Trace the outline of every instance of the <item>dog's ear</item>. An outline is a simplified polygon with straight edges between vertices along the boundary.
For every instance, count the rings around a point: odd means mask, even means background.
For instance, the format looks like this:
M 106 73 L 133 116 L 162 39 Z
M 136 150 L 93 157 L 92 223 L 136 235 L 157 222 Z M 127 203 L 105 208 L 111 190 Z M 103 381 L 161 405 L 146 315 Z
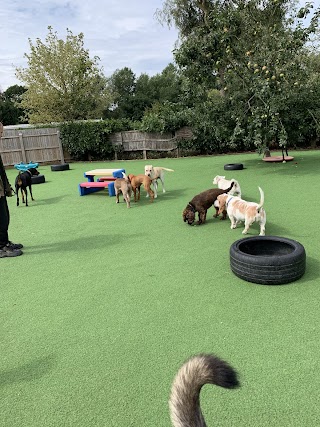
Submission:
M 183 212 L 183 218 L 184 222 L 188 222 L 189 225 L 192 225 L 195 219 L 195 213 L 189 209 L 188 208 L 184 208 L 186 209 Z
M 188 210 L 184 209 L 183 214 L 183 221 L 186 222 L 187 220 L 187 211 Z

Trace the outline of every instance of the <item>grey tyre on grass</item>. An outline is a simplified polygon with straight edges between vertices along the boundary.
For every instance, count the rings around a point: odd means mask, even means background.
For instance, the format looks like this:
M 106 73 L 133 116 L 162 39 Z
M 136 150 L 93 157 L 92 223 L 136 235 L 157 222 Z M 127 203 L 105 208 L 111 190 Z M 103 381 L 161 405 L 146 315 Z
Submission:
M 304 247 L 298 242 L 291 239 L 275 236 L 256 236 L 241 239 L 233 243 L 230 248 L 230 264 L 232 272 L 238 277 L 249 282 L 268 285 L 276 285 L 289 283 L 297 280 L 302 277 L 305 272 L 306 266 L 306 253 Z

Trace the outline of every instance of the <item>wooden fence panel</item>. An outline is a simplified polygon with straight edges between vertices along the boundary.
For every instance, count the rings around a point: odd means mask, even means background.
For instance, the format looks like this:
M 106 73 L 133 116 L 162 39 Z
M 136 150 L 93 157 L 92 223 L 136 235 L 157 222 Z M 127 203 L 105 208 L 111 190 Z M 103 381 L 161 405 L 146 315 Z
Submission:
M 27 163 L 31 162 L 44 163 L 59 161 L 64 164 L 64 157 L 58 128 L 43 128 L 37 129 L 33 128 L 27 129 L 4 129 L 3 136 L 0 142 L 0 152 L 4 165 L 13 165 L 20 162 Z
M 8 129 L 4 128 L 3 136 L 0 141 L 0 152 L 4 165 L 9 166 L 22 162 L 25 163 L 33 162 L 42 163 L 49 163 L 59 161 L 64 164 L 64 155 L 60 138 L 59 129 L 55 128 L 40 128 Z M 178 131 L 174 135 L 170 133 L 163 134 L 159 133 L 152 133 L 136 131 L 126 131 L 114 133 L 109 135 L 109 141 L 117 147 L 121 147 L 125 152 L 142 151 L 145 159 L 147 158 L 147 151 L 170 151 L 177 150 L 177 156 L 179 156 L 179 151 L 177 145 L 177 139 L 182 138 L 188 138 L 192 137 L 192 132 L 190 128 L 185 127 Z M 117 158 L 117 153 L 115 150 L 115 158 Z
M 147 157 L 147 151 L 171 151 L 177 149 L 177 142 L 176 137 L 169 133 L 164 134 L 158 133 L 152 133 L 136 131 L 124 131 L 111 134 L 109 137 L 110 142 L 115 145 L 122 146 L 123 151 L 129 151 L 127 152 L 138 151 L 143 151 L 143 155 L 146 160 Z

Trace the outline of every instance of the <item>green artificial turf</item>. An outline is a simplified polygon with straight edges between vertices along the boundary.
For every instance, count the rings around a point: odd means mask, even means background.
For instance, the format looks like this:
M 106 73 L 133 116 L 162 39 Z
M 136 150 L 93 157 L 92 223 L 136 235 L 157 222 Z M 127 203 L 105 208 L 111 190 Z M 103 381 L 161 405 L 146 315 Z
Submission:
M 163 427 L 171 425 L 167 403 L 172 380 L 178 368 L 189 356 L 201 352 L 212 352 L 228 361 L 239 372 L 242 388 L 232 391 L 206 385 L 201 392 L 201 402 L 208 426 L 285 427 L 318 426 L 320 422 L 319 389 L 320 376 L 319 363 L 320 340 L 319 315 L 320 284 L 319 279 L 319 198 L 318 194 L 320 151 L 296 151 L 293 162 L 267 164 L 256 154 L 248 154 L 140 161 L 72 163 L 69 171 L 52 172 L 49 166 L 39 166 L 39 172 L 45 175 L 46 183 L 33 186 L 35 201 L 17 207 L 15 198 L 8 199 L 11 214 L 10 239 L 24 244 L 24 256 L 0 261 L 0 425 L 7 427 Z M 215 174 L 239 180 L 244 200 L 259 201 L 258 185 L 264 190 L 267 216 L 266 234 L 282 236 L 297 240 L 304 245 L 307 255 L 307 273 L 298 281 L 284 286 L 262 286 L 242 281 L 231 272 L 229 265 L 229 249 L 231 244 L 242 237 L 243 226 L 231 231 L 230 222 L 212 218 L 213 208 L 209 210 L 207 224 L 189 227 L 182 219 L 182 211 L 194 195 L 211 187 Z M 127 173 L 142 174 L 146 163 L 175 169 L 165 175 L 167 192 L 163 195 L 160 182 L 158 199 L 151 204 L 142 189 L 142 199 L 128 210 L 123 200 L 118 204 L 105 191 L 82 197 L 78 195 L 78 184 L 84 180 L 83 173 L 92 168 L 125 168 Z M 223 171 L 224 163 L 244 163 L 244 171 Z M 11 168 L 7 173 L 13 185 L 17 171 Z M 249 235 L 258 235 L 258 223 L 251 227 Z

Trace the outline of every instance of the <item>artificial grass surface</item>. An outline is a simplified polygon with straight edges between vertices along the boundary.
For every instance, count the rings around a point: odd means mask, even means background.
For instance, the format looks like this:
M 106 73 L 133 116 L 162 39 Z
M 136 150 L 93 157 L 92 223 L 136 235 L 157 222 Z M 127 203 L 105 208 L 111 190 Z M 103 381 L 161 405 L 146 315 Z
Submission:
M 70 171 L 52 172 L 49 166 L 40 166 L 39 171 L 46 176 L 46 183 L 33 186 L 34 202 L 16 208 L 14 198 L 9 199 L 11 217 L 10 239 L 25 244 L 23 256 L 0 261 L 0 426 L 12 427 L 76 426 L 83 427 L 162 427 L 170 425 L 167 402 L 173 377 L 184 360 L 198 352 L 212 352 L 225 359 L 239 371 L 242 388 L 232 391 L 206 386 L 202 391 L 201 400 L 208 426 L 318 426 L 320 421 L 319 394 L 319 264 L 318 191 L 320 151 L 297 151 L 293 163 L 266 164 L 255 154 L 170 159 L 70 164 Z M 299 281 L 284 286 L 264 286 L 245 282 L 234 276 L 229 267 L 229 247 L 236 240 L 242 238 L 242 226 L 231 231 L 230 222 L 212 218 L 213 208 L 209 210 L 207 224 L 191 227 L 182 222 L 182 210 L 193 196 L 211 187 L 215 174 L 239 179 L 244 199 L 259 201 L 258 184 L 264 191 L 267 216 L 266 234 L 283 236 L 297 240 L 304 245 L 307 253 L 307 271 Z M 142 199 L 128 210 L 123 200 L 119 205 L 105 191 L 80 198 L 77 186 L 83 179 L 83 172 L 93 168 L 125 168 L 127 173 L 142 173 L 146 163 L 175 169 L 165 175 L 167 192 L 163 195 L 160 182 L 158 199 L 151 204 L 142 189 Z M 223 171 L 224 163 L 245 163 L 243 171 Z M 12 169 L 7 173 L 13 185 L 17 171 Z M 251 227 L 249 235 L 258 235 L 258 223 Z

